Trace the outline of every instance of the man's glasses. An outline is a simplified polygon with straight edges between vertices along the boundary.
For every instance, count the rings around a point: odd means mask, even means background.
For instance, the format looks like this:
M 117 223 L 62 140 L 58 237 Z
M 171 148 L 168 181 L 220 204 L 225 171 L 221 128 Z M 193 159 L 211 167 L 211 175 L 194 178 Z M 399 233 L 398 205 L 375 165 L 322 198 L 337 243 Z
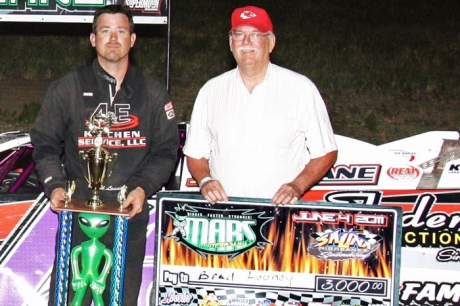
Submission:
M 249 37 L 250 41 L 253 42 L 258 42 L 262 41 L 262 38 L 271 34 L 265 34 L 258 32 L 254 32 L 247 34 L 243 32 L 239 31 L 235 31 L 231 33 L 231 36 L 233 40 L 238 42 L 242 41 L 247 37 Z

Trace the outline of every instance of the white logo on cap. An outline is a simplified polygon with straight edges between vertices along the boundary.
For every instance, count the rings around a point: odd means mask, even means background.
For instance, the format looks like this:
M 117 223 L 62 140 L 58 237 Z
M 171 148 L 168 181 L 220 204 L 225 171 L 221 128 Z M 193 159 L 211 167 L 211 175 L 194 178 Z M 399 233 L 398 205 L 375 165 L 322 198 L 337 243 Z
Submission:
M 240 14 L 240 18 L 243 19 L 248 19 L 253 18 L 258 16 L 253 12 L 251 11 L 244 11 Z

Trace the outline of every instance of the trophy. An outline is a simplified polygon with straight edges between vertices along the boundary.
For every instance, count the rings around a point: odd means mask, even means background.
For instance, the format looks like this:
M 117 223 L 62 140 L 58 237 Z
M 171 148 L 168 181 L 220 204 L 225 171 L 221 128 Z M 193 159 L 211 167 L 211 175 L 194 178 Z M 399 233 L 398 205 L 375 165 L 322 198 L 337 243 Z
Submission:
M 99 197 L 99 189 L 107 180 L 111 175 L 117 159 L 117 153 L 111 154 L 102 147 L 103 141 L 103 135 L 108 134 L 111 124 L 111 119 L 101 114 L 97 114 L 90 117 L 88 126 L 91 134 L 94 138 L 94 146 L 86 152 L 82 151 L 79 152 L 80 156 L 80 164 L 82 167 L 83 174 L 90 187 L 92 190 L 92 197 L 88 201 L 87 205 L 95 208 L 99 207 L 103 204 Z M 110 172 L 108 169 L 110 164 L 112 164 Z M 82 166 L 86 164 L 86 167 Z
M 80 164 L 82 173 L 91 189 L 92 194 L 90 199 L 80 199 L 71 197 L 76 188 L 75 181 L 66 181 L 64 204 L 55 208 L 60 212 L 60 219 L 58 239 L 59 256 L 57 257 L 55 305 L 67 305 L 67 299 L 69 268 L 71 263 L 73 277 L 71 282 L 78 284 L 75 293 L 72 305 L 80 305 L 85 293 L 89 287 L 92 291 L 93 299 L 99 300 L 106 286 L 105 281 L 110 269 L 112 269 L 110 292 L 111 304 L 121 305 L 123 298 L 123 287 L 125 264 L 126 245 L 125 241 L 127 236 L 129 210 L 123 206 L 127 196 L 127 185 L 122 186 L 118 193 L 116 202 L 102 201 L 99 196 L 99 190 L 112 174 L 117 158 L 117 153 L 112 154 L 102 147 L 103 141 L 103 136 L 108 134 L 112 122 L 111 117 L 100 114 L 92 114 L 89 119 L 88 126 L 91 134 L 94 138 L 94 146 L 86 152 L 79 150 Z M 97 222 L 97 232 L 83 230 L 87 226 L 80 223 L 81 228 L 89 239 L 71 249 L 72 227 L 73 212 L 80 212 L 79 218 Z M 101 242 L 95 243 L 100 234 L 104 235 L 108 228 L 109 215 L 114 215 L 114 241 L 112 253 L 105 246 Z M 85 260 L 79 257 L 85 249 Z M 100 261 L 104 255 L 106 261 Z M 95 226 L 90 221 L 89 227 Z M 105 224 L 105 228 L 100 226 Z
M 100 189 L 111 175 L 115 166 L 117 159 L 117 153 L 111 153 L 102 147 L 103 141 L 103 136 L 109 133 L 112 121 L 111 117 L 98 113 L 90 116 L 88 126 L 91 134 L 94 138 L 93 147 L 87 151 L 79 151 L 80 163 L 82 172 L 92 192 L 91 198 L 86 200 L 78 199 L 73 199 L 72 195 L 75 190 L 75 186 L 74 182 L 67 182 L 66 193 L 63 210 L 68 210 L 78 212 L 87 211 L 91 211 L 95 213 L 101 213 L 119 215 L 128 215 L 128 210 L 122 207 L 123 203 L 126 198 L 127 190 L 126 186 L 121 187 L 117 197 L 117 202 L 109 202 L 101 200 L 99 194 Z

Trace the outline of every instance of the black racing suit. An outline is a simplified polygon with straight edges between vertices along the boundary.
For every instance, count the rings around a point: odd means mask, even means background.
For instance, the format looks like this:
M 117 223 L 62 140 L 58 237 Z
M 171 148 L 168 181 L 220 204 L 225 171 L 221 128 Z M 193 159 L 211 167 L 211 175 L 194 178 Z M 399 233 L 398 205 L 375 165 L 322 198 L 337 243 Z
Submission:
M 45 194 L 49 197 L 53 189 L 60 187 L 64 188 L 67 180 L 76 181 L 76 189 L 71 198 L 90 199 L 91 192 L 82 170 L 79 151 L 86 151 L 93 147 L 93 138 L 86 123 L 92 113 L 101 113 L 114 118 L 109 134 L 105 137 L 103 147 L 111 153 L 117 153 L 117 160 L 112 174 L 101 189 L 100 196 L 102 200 L 115 201 L 119 190 L 125 184 L 128 188 L 128 192 L 140 186 L 145 192 L 149 198 L 168 181 L 176 164 L 179 142 L 177 124 L 174 114 L 174 110 L 165 86 L 160 81 L 137 68 L 129 66 L 119 92 L 115 92 L 116 80 L 103 70 L 96 59 L 92 65 L 84 66 L 70 72 L 53 82 L 49 87 L 40 111 L 30 135 L 34 146 L 33 155 L 39 178 L 44 187 Z M 141 281 L 142 265 L 145 252 L 146 232 L 149 216 L 147 201 L 145 201 L 143 211 L 129 221 L 124 293 L 124 305 L 136 305 Z M 111 229 L 104 237 L 105 241 L 100 240 L 112 249 L 113 225 Z M 73 245 L 77 245 L 88 238 L 83 234 L 79 235 L 73 231 Z M 50 305 L 54 297 L 54 279 L 51 280 Z M 104 295 L 109 295 L 109 280 Z M 66 153 L 63 166 L 62 152 Z M 74 216 L 74 228 L 78 226 Z M 86 294 L 90 298 L 90 288 Z M 73 290 L 69 289 L 71 299 Z

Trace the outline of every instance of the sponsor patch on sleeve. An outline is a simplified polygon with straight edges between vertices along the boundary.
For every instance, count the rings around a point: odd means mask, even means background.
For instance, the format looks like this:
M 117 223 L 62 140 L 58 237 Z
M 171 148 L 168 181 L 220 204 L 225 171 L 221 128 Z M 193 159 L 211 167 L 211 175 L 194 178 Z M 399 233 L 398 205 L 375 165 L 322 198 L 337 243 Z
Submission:
M 165 105 L 165 110 L 168 120 L 175 118 L 175 114 L 173 104 L 174 103 L 170 102 L 166 104 Z

